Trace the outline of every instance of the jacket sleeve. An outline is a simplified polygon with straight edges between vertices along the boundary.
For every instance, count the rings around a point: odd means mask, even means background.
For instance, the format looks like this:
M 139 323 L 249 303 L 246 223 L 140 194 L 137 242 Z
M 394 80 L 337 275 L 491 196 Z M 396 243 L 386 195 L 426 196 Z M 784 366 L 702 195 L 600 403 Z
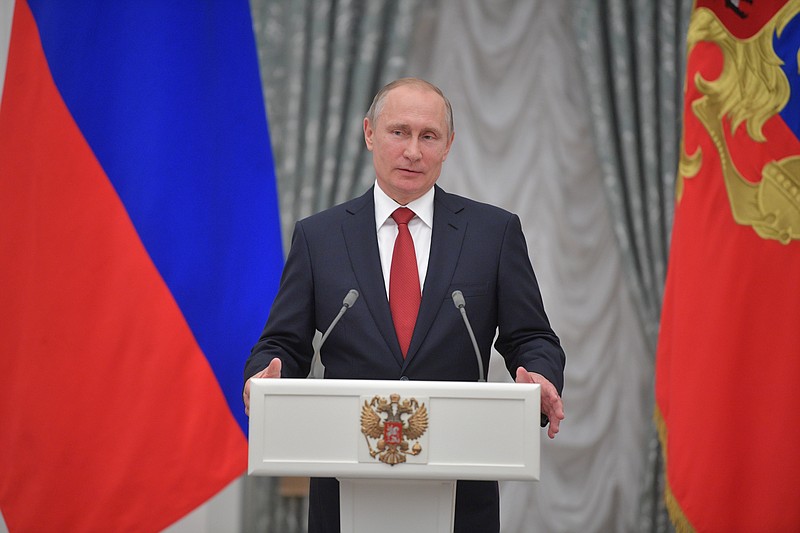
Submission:
M 265 368 L 273 358 L 278 357 L 282 362 L 282 377 L 307 377 L 314 353 L 312 341 L 315 332 L 314 319 L 314 282 L 308 245 L 302 224 L 298 222 L 295 226 L 290 251 L 282 275 L 279 290 L 272 305 L 266 325 L 258 341 L 252 349 L 244 370 L 244 381 Z
M 507 223 L 500 253 L 497 284 L 498 334 L 495 347 L 504 358 L 509 371 L 513 377 L 517 367 L 521 366 L 529 371 L 539 373 L 549 380 L 561 394 L 564 381 L 565 354 L 556 335 L 552 329 L 544 309 L 539 287 L 529 257 L 525 239 L 518 216 L 512 215 Z

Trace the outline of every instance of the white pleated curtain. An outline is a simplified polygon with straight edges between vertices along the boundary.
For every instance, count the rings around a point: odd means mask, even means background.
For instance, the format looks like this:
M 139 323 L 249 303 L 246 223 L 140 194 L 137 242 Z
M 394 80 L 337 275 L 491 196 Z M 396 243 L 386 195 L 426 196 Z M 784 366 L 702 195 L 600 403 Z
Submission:
M 676 163 L 645 131 L 660 130 L 659 141 L 669 145 L 678 132 L 675 92 L 681 89 L 676 44 L 682 42 L 680 16 L 687 1 L 542 0 L 361 2 L 253 0 L 285 232 L 287 237 L 295 220 L 361 193 L 374 181 L 369 155 L 363 147 L 361 120 L 373 93 L 384 82 L 403 75 L 423 77 L 442 87 L 454 106 L 456 138 L 439 183 L 446 190 L 503 207 L 520 215 L 548 314 L 568 353 L 564 396 L 567 418 L 554 442 L 543 436 L 541 482 L 501 484 L 503 532 L 668 531 L 660 502 L 659 453 L 652 429 L 654 346 L 671 208 L 670 194 Z M 625 38 L 648 50 L 648 39 L 666 41 L 661 55 L 635 57 L 635 72 L 626 74 Z M 642 116 L 619 118 L 621 94 L 642 112 L 654 105 L 662 111 L 641 127 L 634 122 Z M 643 74 L 665 70 L 676 80 L 671 92 L 655 92 Z M 262 524 L 255 497 L 245 504 L 245 520 Z M 502 364 L 493 359 L 489 379 L 510 380 Z M 675 18 L 671 32 L 653 27 Z M 286 501 L 269 511 L 279 515 Z M 653 63 L 642 73 L 641 61 Z M 616 93 L 607 88 L 613 76 Z

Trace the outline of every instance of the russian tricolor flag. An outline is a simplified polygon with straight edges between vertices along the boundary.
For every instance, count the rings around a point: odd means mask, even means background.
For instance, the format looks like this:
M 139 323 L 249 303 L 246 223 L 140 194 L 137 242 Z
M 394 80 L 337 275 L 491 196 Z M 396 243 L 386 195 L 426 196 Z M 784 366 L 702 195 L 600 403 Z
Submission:
M 246 424 L 241 399 L 243 363 L 262 326 L 277 287 L 282 261 L 275 181 L 249 8 L 247 0 L 133 2 L 18 0 L 15 7 L 0 117 L 0 505 L 7 526 L 13 531 L 157 531 L 176 521 L 244 472 L 246 465 Z

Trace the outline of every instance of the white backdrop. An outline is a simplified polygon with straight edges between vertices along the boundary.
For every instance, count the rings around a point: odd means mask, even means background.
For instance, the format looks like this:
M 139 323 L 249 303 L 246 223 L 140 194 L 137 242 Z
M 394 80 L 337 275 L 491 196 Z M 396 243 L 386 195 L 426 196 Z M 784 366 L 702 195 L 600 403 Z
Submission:
M 439 17 L 431 17 L 433 5 L 422 8 L 408 75 L 422 76 L 441 86 L 454 105 L 457 138 L 439 183 L 447 190 L 501 206 L 520 214 L 549 315 L 568 355 L 564 397 L 567 417 L 556 440 L 543 443 L 542 480 L 537 484 L 507 483 L 501 487 L 503 532 L 636 531 L 639 499 L 644 473 L 648 421 L 652 412 L 652 365 L 626 288 L 591 138 L 588 106 L 578 62 L 569 2 L 548 0 L 512 1 L 465 0 L 441 3 Z M 173 531 L 212 530 L 222 524 L 203 517 L 209 508 L 230 512 L 226 527 L 237 527 L 239 490 L 236 485 L 174 527 Z M 12 5 L 11 0 L 0 0 L 0 95 L 2 87 Z M 490 376 L 503 376 L 494 365 Z
M 556 440 L 543 443 L 542 478 L 537 484 L 507 483 L 502 486 L 502 528 L 504 532 L 637 531 L 639 497 L 646 463 L 647 425 L 652 413 L 652 366 L 632 303 L 627 292 L 590 131 L 590 116 L 572 28 L 570 2 L 539 1 L 471 1 L 441 2 L 439 17 L 427 16 L 416 38 L 408 74 L 423 77 L 442 87 L 454 106 L 456 133 L 454 145 L 439 182 L 446 190 L 505 207 L 521 217 L 549 317 L 568 354 L 564 395 L 566 419 Z

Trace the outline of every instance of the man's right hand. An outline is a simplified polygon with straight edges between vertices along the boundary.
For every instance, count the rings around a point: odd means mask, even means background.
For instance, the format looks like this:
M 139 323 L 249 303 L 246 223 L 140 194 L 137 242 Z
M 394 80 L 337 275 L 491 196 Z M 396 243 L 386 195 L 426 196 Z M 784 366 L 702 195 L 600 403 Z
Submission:
M 267 368 L 254 375 L 246 382 L 244 387 L 243 398 L 245 406 L 245 412 L 247 416 L 249 416 L 250 396 L 250 381 L 254 378 L 281 378 L 281 370 L 282 364 L 280 359 L 276 357 L 270 363 Z

